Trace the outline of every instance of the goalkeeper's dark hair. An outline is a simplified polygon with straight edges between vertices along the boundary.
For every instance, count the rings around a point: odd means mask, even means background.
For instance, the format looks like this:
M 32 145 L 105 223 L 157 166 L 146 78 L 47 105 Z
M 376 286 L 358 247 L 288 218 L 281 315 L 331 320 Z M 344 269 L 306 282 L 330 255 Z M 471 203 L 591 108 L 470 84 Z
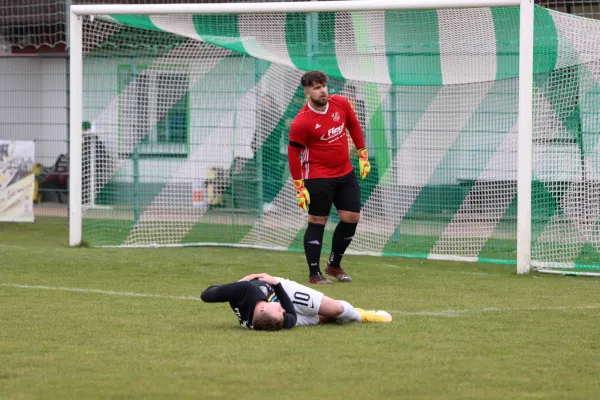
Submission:
M 301 85 L 306 88 L 306 87 L 310 87 L 315 83 L 325 84 L 328 82 L 328 78 L 327 74 L 321 71 L 316 70 L 310 71 L 305 73 L 301 78 Z
M 253 322 L 252 322 L 254 330 L 261 331 L 278 331 L 283 329 L 283 318 L 276 318 L 272 315 L 265 312 L 254 314 L 253 318 Z

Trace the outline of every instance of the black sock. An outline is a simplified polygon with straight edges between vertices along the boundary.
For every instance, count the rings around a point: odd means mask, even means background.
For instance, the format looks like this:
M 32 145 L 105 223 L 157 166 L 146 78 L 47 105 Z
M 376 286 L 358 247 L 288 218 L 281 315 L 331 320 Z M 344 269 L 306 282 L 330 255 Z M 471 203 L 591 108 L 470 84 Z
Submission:
M 332 251 L 329 260 L 329 264 L 338 268 L 345 252 L 352 240 L 356 230 L 357 223 L 351 223 L 340 221 L 336 227 L 333 235 L 332 244 Z
M 325 226 L 323 225 L 311 223 L 309 221 L 304 237 L 304 246 L 306 257 L 310 272 L 310 274 L 315 274 L 320 272 L 320 258 L 322 246 L 324 230 Z

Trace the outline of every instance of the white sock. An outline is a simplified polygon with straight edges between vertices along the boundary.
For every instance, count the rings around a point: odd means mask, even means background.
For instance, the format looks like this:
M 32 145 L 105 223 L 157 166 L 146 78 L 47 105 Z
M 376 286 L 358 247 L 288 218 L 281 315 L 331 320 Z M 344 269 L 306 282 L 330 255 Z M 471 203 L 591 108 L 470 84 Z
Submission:
M 342 313 L 336 317 L 336 320 L 343 321 L 350 321 L 361 322 L 362 320 L 361 314 L 350 304 L 346 301 L 340 300 L 339 302 L 343 305 L 343 309 L 344 308 Z

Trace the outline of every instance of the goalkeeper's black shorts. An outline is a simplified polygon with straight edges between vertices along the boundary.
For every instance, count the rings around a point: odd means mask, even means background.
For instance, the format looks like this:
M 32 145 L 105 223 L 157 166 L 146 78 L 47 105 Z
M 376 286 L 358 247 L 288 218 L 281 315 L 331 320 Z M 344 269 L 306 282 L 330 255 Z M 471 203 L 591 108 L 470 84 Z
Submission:
M 305 180 L 305 184 L 310 196 L 310 201 L 308 213 L 315 216 L 328 216 L 330 212 L 332 204 L 339 210 L 354 212 L 360 212 L 361 205 L 360 202 L 360 189 L 358 181 L 354 171 L 348 174 L 337 178 L 314 178 Z

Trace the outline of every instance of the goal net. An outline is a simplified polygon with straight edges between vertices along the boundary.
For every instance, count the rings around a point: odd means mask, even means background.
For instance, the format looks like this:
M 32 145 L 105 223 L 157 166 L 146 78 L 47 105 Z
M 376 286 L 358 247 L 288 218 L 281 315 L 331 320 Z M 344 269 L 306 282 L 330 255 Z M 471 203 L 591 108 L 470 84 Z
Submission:
M 302 251 L 307 218 L 297 205 L 287 165 L 287 136 L 291 122 L 306 99 L 299 81 L 303 71 L 319 69 L 330 75 L 329 91 L 349 97 L 363 126 L 373 171 L 361 184 L 362 217 L 348 253 L 507 263 L 516 262 L 517 236 L 517 168 L 519 100 L 519 7 L 347 12 L 245 14 L 109 15 L 83 16 L 83 84 L 82 119 L 91 125 L 82 136 L 82 240 L 93 246 L 152 246 L 227 245 Z M 531 243 L 532 265 L 545 268 L 600 269 L 600 161 L 597 141 L 600 136 L 600 22 L 535 7 Z M 338 216 L 334 207 L 325 231 L 324 248 L 328 246 Z M 349 148 L 356 169 L 356 148 Z

